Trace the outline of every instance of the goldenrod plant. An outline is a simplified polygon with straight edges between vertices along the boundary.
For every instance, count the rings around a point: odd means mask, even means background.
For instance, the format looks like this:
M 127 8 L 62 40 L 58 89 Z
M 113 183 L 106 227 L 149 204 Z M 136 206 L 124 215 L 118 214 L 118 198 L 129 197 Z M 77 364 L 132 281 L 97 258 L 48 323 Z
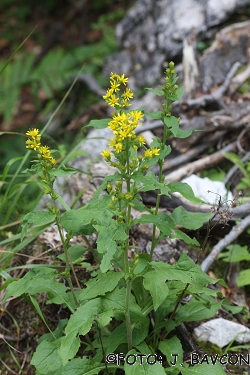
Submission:
M 27 131 L 26 147 L 37 154 L 31 170 L 39 174 L 45 193 L 51 196 L 52 204 L 47 211 L 34 211 L 25 216 L 23 222 L 22 239 L 26 235 L 28 226 L 44 223 L 56 223 L 64 249 L 65 270 L 59 273 L 56 267 L 34 267 L 19 280 L 10 280 L 6 290 L 4 302 L 11 296 L 28 296 L 34 300 L 36 293 L 47 292 L 48 303 L 60 305 L 69 311 L 69 318 L 59 322 L 57 329 L 42 336 L 31 361 L 38 375 L 135 374 L 179 374 L 186 375 L 201 374 L 220 375 L 225 373 L 219 361 L 213 363 L 199 361 L 193 366 L 184 361 L 184 350 L 175 330 L 183 322 L 199 321 L 213 317 L 221 306 L 228 307 L 220 293 L 208 287 L 211 284 L 220 283 L 225 286 L 223 280 L 212 279 L 184 252 L 173 266 L 153 259 L 155 248 L 164 238 L 181 239 L 191 246 L 199 246 L 198 241 L 180 230 L 178 225 L 194 231 L 211 218 L 209 214 L 187 212 L 183 207 L 178 207 L 170 214 L 159 212 L 160 196 L 178 192 L 193 202 L 199 202 L 188 185 L 180 182 L 170 183 L 165 181 L 162 169 L 164 159 L 171 151 L 168 141 L 169 137 L 184 138 L 193 132 L 180 129 L 179 119 L 172 115 L 172 103 L 180 99 L 184 89 L 178 88 L 174 65 L 171 61 L 165 73 L 165 83 L 159 90 L 149 89 L 164 100 L 161 111 L 149 113 L 144 109 L 130 110 L 130 102 L 133 98 L 133 92 L 127 87 L 128 79 L 122 74 L 110 73 L 110 86 L 103 98 L 114 110 L 111 118 L 102 120 L 92 120 L 90 125 L 97 129 L 109 127 L 114 135 L 109 141 L 109 148 L 101 152 L 105 161 L 117 169 L 114 174 L 105 178 L 89 203 L 78 209 L 71 209 L 64 203 L 65 212 L 60 212 L 57 202 L 63 203 L 62 197 L 54 190 L 53 184 L 57 176 L 74 173 L 73 169 L 60 165 L 56 166 L 52 151 L 41 142 L 41 135 L 37 129 Z M 95 254 L 98 261 L 96 271 L 86 283 L 77 277 L 70 257 L 71 251 L 70 239 L 75 235 L 90 236 L 94 233 L 98 233 Z M 153 224 L 152 246 L 149 255 L 138 248 L 133 258 L 129 259 L 131 228 L 137 224 Z M 163 124 L 163 140 L 155 137 L 148 149 L 143 135 L 137 135 L 135 129 L 142 124 L 144 116 L 161 120 Z M 156 208 L 149 208 L 144 205 L 140 192 L 157 190 Z M 155 175 L 150 169 L 155 164 L 159 164 L 159 176 Z M 139 219 L 132 216 L 132 208 L 142 213 Z M 185 305 L 180 302 L 187 295 L 193 296 Z

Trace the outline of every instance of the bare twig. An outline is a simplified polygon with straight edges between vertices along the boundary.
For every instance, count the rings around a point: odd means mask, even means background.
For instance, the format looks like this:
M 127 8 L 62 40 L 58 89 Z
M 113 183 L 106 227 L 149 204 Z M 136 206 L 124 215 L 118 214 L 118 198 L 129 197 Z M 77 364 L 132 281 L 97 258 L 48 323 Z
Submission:
M 165 176 L 165 180 L 168 182 L 179 181 L 190 174 L 198 172 L 202 170 L 207 169 L 217 164 L 223 160 L 224 156 L 225 153 L 233 151 L 236 151 L 236 142 L 233 142 L 222 149 L 210 155 L 188 164 L 169 174 Z
M 234 165 L 228 172 L 226 176 L 223 181 L 226 186 L 231 180 L 233 176 L 236 172 L 239 169 L 237 165 Z M 243 163 L 249 160 L 250 158 L 250 152 L 248 152 L 241 160 Z
M 235 225 L 229 233 L 215 245 L 211 252 L 205 259 L 201 264 L 201 269 L 205 272 L 207 272 L 212 263 L 213 263 L 224 248 L 230 244 L 239 237 L 239 236 L 244 230 L 250 226 L 250 215 L 249 215 L 243 219 L 238 225 Z
M 208 94 L 204 95 L 199 98 L 193 99 L 188 100 L 186 104 L 187 104 L 190 110 L 191 106 L 193 108 L 200 108 L 212 103 L 217 102 L 222 98 L 222 96 L 228 89 L 233 77 L 241 65 L 239 62 L 235 62 L 232 67 L 228 73 L 223 84 L 214 92 L 212 94 Z
M 244 71 L 243 71 L 237 75 L 233 78 L 231 83 L 230 86 L 230 92 L 231 94 L 237 91 L 237 90 L 250 76 L 250 65 L 247 65 L 247 66 Z

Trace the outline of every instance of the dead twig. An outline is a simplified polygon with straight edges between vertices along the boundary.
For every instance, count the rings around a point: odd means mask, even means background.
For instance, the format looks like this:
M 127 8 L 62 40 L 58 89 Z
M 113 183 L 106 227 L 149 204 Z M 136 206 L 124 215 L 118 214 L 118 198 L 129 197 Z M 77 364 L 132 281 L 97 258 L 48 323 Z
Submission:
M 219 102 L 222 97 L 222 96 L 228 89 L 233 77 L 241 65 L 239 62 L 235 62 L 232 67 L 228 73 L 223 84 L 215 91 L 211 94 L 207 94 L 202 96 L 199 98 L 191 99 L 186 102 L 189 108 L 200 108 L 212 103 Z
M 201 269 L 205 272 L 207 272 L 209 268 L 216 259 L 223 249 L 237 239 L 242 232 L 247 228 L 250 226 L 250 215 L 249 215 L 243 219 L 238 225 L 235 225 L 229 233 L 215 245 L 211 252 L 204 260 L 201 264 Z
M 227 145 L 227 146 L 220 150 L 210 155 L 188 164 L 180 168 L 165 176 L 165 180 L 168 182 L 179 181 L 183 179 L 185 177 L 193 173 L 196 173 L 202 170 L 207 169 L 208 169 L 222 161 L 224 157 L 224 154 L 228 152 L 235 152 L 237 148 L 236 142 L 234 142 Z M 163 169 L 164 171 L 164 166 Z

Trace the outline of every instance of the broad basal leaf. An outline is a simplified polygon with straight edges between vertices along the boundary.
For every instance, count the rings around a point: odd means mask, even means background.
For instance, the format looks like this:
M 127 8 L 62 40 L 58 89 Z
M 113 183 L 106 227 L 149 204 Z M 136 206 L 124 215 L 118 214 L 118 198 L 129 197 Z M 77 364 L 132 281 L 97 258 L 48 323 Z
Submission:
M 124 276 L 124 272 L 119 272 L 109 271 L 106 273 L 99 273 L 97 277 L 91 279 L 86 283 L 87 287 L 87 288 L 81 291 L 79 295 L 79 300 L 82 301 L 95 298 L 95 297 L 104 295 L 108 292 L 112 291 L 117 285 L 119 280 Z
M 41 226 L 43 225 L 50 224 L 55 220 L 55 216 L 52 212 L 48 211 L 44 211 L 40 210 L 42 211 L 37 211 L 31 212 L 25 215 L 23 221 L 21 225 L 22 226 L 21 237 L 21 241 L 22 241 L 27 231 L 28 226 L 31 225 Z
M 59 283 L 56 279 L 58 275 L 54 269 L 44 267 L 40 269 L 36 268 L 30 271 L 23 277 L 19 280 L 15 281 L 8 285 L 5 295 L 4 300 L 5 302 L 8 297 L 12 296 L 16 297 L 26 293 L 33 295 L 37 293 L 46 292 L 50 293 L 51 296 L 53 296 L 53 302 L 59 304 L 65 303 L 72 312 L 75 307 L 71 305 L 71 301 L 67 293 L 67 288 L 63 283 Z
M 149 290 L 153 300 L 154 310 L 156 311 L 163 301 L 167 298 L 169 291 L 168 287 L 165 281 L 159 273 L 155 271 L 150 271 L 152 272 L 148 272 L 143 276 L 144 278 L 143 284 L 145 288 L 145 289 Z
M 181 343 L 179 339 L 175 336 L 171 337 L 173 338 L 162 340 L 159 345 L 159 349 L 166 357 L 168 361 L 169 365 L 175 366 L 180 365 L 183 363 L 183 351 Z
M 107 226 L 110 222 L 112 217 L 112 213 L 107 208 L 99 209 L 89 209 L 85 207 L 77 210 L 71 210 L 64 213 L 61 217 L 60 222 L 63 227 L 68 231 L 70 231 L 74 234 L 90 234 L 96 231 L 95 230 L 92 224 L 97 222 L 101 223 L 105 223 Z M 88 231 L 91 233 L 86 233 Z
M 58 354 L 58 350 L 60 346 L 61 340 L 61 338 L 53 342 L 50 342 L 46 340 L 42 341 L 37 347 L 35 352 L 31 360 L 31 364 L 35 366 L 38 374 L 41 375 L 53 375 L 59 368 L 62 372 L 62 367 L 63 365 L 62 360 Z
M 206 319 L 208 319 L 212 317 L 216 314 L 222 303 L 222 300 L 217 302 L 211 297 L 206 296 L 206 299 L 203 299 L 204 303 L 198 300 L 198 301 L 193 298 L 184 306 L 181 306 L 177 311 L 175 316 L 175 320 L 176 324 L 180 324 L 182 322 L 200 321 Z M 207 299 L 207 305 L 203 305 L 206 301 Z
M 210 362 L 208 357 L 208 363 L 210 364 L 205 363 L 201 364 L 198 364 L 193 367 L 184 368 L 181 370 L 181 374 L 184 375 L 226 375 L 220 363 L 218 362 L 217 361 L 214 365 L 210 359 Z M 202 361 L 202 356 L 198 356 L 199 358 L 198 360 Z
M 59 370 L 59 371 L 54 373 L 53 375 L 96 375 L 98 374 L 105 369 L 105 364 L 94 361 L 92 358 L 82 357 L 84 358 L 75 358 L 73 359 L 63 367 L 63 370 Z
M 161 262 L 151 262 L 151 265 L 155 271 L 159 273 L 161 276 L 167 280 L 178 280 L 185 284 L 188 283 L 191 285 L 198 286 L 200 287 L 200 289 L 210 283 L 215 283 L 221 280 L 211 279 L 206 273 L 201 270 L 200 266 L 196 265 L 185 253 L 182 253 L 177 263 L 171 265 Z
M 64 366 L 68 361 L 68 360 L 74 357 L 79 349 L 80 343 L 79 335 L 84 335 L 89 332 L 96 316 L 102 313 L 103 309 L 102 308 L 101 298 L 97 298 L 88 302 L 82 306 L 81 306 L 71 315 L 68 323 L 65 329 L 65 335 L 62 339 L 61 344 L 59 351 L 60 358 L 62 359 Z
M 138 356 L 135 350 L 131 350 L 126 356 L 126 360 L 124 365 L 125 375 L 165 375 L 165 371 L 160 362 L 158 362 L 157 358 L 158 358 L 156 354 L 148 355 L 144 357 L 140 356 L 142 355 L 139 355 L 144 353 L 138 353 Z

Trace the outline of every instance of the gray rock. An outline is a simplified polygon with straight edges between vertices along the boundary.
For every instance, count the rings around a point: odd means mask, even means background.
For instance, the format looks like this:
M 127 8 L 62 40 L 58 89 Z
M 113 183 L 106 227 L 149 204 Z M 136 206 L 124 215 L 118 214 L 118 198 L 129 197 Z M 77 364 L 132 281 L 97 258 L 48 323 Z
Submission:
M 104 71 L 108 76 L 111 70 L 119 74 L 123 73 L 127 76 L 133 76 L 136 87 L 145 87 L 154 85 L 163 73 L 165 61 L 168 61 L 177 57 L 181 57 L 183 46 L 183 41 L 190 32 L 194 31 L 201 39 L 208 36 L 210 37 L 215 34 L 217 30 L 214 26 L 224 22 L 235 10 L 248 5 L 248 0 L 223 0 L 219 1 L 215 0 L 138 0 L 135 4 L 128 12 L 124 19 L 119 23 L 116 29 L 116 36 L 122 51 L 108 58 Z

